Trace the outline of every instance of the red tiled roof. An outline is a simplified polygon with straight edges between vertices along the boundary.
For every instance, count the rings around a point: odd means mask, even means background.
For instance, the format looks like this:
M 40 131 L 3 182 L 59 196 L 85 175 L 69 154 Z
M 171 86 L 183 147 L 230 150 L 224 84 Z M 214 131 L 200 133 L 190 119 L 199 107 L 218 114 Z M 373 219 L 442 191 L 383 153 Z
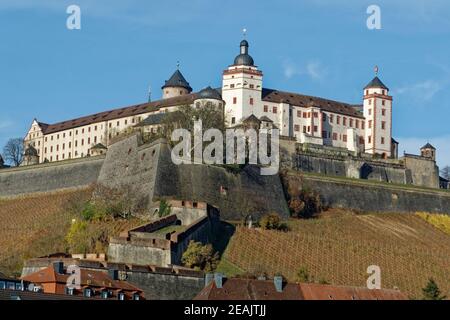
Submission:
M 361 287 L 339 286 L 316 284 L 303 284 L 284 283 L 282 292 L 277 292 L 273 281 L 235 278 L 233 279 L 223 279 L 223 287 L 219 289 L 213 281 L 198 294 L 194 300 L 407 300 L 407 296 L 399 291 L 382 289 L 383 290 L 371 290 Z
M 106 272 L 84 269 L 80 269 L 81 281 L 80 286 L 85 287 L 98 288 L 103 287 L 108 289 L 143 292 L 142 290 L 125 281 L 116 280 L 112 280 Z M 52 266 L 46 268 L 21 278 L 25 281 L 37 284 L 54 283 L 66 284 L 69 277 L 69 274 L 58 274 Z
M 346 115 L 358 118 L 364 118 L 363 114 L 360 113 L 356 108 L 361 106 L 359 105 L 354 105 L 322 98 L 287 92 L 275 90 L 264 88 L 262 95 L 263 96 L 262 100 L 265 101 L 279 103 L 285 103 L 301 107 L 316 107 L 320 108 L 325 111 Z

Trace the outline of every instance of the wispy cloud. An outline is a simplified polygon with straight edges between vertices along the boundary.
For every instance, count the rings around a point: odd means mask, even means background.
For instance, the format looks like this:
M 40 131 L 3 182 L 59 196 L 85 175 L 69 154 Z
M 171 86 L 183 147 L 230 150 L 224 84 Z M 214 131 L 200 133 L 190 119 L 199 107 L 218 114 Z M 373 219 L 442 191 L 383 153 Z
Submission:
M 302 66 L 298 66 L 289 60 L 285 60 L 283 64 L 283 71 L 284 75 L 288 80 L 295 76 L 301 76 L 305 75 L 310 77 L 313 80 L 322 80 L 326 75 L 327 71 L 325 67 L 318 61 L 309 61 L 306 65 Z
M 447 81 L 445 80 L 432 80 L 427 80 L 411 84 L 400 87 L 393 90 L 394 94 L 401 95 L 408 95 L 412 97 L 416 100 L 423 101 L 428 101 L 434 98 L 436 94 L 445 88 Z
M 414 154 L 419 154 L 420 148 L 428 142 L 432 144 L 437 150 L 436 152 L 438 165 L 441 167 L 443 167 L 450 164 L 450 147 L 449 143 L 450 139 L 450 134 L 436 137 L 424 138 L 411 137 L 403 138 L 398 138 L 400 152 L 404 152 Z
M 13 126 L 13 122 L 9 120 L 0 120 L 0 131 L 11 128 Z

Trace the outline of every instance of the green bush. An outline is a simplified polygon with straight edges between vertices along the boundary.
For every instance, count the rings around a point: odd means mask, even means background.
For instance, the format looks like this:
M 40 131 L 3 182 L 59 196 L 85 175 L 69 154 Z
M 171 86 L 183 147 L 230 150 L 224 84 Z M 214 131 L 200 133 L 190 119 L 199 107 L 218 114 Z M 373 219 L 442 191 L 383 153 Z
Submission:
M 168 204 L 166 200 L 161 200 L 160 202 L 158 214 L 160 218 L 167 216 L 171 214 L 171 205 Z
M 184 266 L 197 270 L 201 270 L 206 272 L 210 272 L 215 270 L 219 262 L 219 256 L 217 252 L 214 252 L 213 248 L 211 244 L 203 245 L 199 242 L 191 240 L 187 249 L 183 254 L 182 258 L 182 262 Z
M 434 280 L 435 279 L 430 278 L 428 282 L 426 287 L 422 289 L 423 295 L 424 300 L 442 300 L 446 299 L 446 296 L 441 295 L 441 292 L 437 284 Z
M 297 280 L 302 283 L 306 283 L 311 282 L 311 278 L 309 272 L 306 267 L 302 267 L 298 270 L 297 275 Z

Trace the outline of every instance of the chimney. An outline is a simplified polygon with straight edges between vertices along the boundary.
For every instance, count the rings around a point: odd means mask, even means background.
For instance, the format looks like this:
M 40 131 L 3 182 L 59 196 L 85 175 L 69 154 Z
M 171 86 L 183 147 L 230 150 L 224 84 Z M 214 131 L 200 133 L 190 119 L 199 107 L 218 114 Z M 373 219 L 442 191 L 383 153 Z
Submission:
M 283 293 L 283 277 L 279 276 L 275 276 L 274 279 L 274 284 L 277 292 L 281 293 L 282 291 Z
M 205 276 L 205 287 L 207 287 L 214 279 L 214 274 L 210 273 L 207 273 Z
M 216 273 L 214 276 L 214 277 L 216 288 L 221 289 L 223 286 L 223 275 L 220 273 Z
M 119 276 L 118 278 L 118 270 L 114 269 L 108 269 L 108 273 L 109 277 L 113 280 L 118 280 Z
M 58 262 L 53 262 L 53 267 L 56 273 L 60 274 L 64 274 L 64 263 L 61 261 L 56 261 Z

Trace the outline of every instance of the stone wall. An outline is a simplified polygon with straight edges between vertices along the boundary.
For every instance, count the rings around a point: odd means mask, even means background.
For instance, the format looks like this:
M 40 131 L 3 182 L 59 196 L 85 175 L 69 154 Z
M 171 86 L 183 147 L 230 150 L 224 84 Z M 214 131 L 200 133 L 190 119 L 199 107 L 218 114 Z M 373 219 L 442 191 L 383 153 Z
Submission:
M 303 186 L 316 191 L 320 194 L 323 204 L 330 207 L 354 209 L 369 212 L 403 212 L 408 213 L 424 211 L 424 212 L 450 214 L 450 192 L 435 190 L 417 189 L 410 187 L 392 186 L 367 182 L 348 179 L 340 179 L 328 177 L 320 177 L 303 175 Z
M 104 157 L 97 157 L 93 158 L 87 158 L 32 166 L 6 169 L 0 170 L 0 197 L 14 196 L 24 194 L 40 192 L 45 192 L 71 188 L 87 186 L 96 182 L 101 168 L 104 161 Z
M 294 141 L 286 140 L 282 140 L 280 144 L 281 162 L 282 167 L 307 172 L 318 173 L 331 176 L 337 176 L 370 180 L 399 184 L 410 184 L 432 188 L 438 188 L 439 184 L 438 179 L 438 168 L 434 161 L 422 157 L 405 155 L 403 159 L 378 159 L 374 158 L 370 155 L 364 154 L 357 155 L 345 149 L 332 147 L 303 144 L 299 144 Z

